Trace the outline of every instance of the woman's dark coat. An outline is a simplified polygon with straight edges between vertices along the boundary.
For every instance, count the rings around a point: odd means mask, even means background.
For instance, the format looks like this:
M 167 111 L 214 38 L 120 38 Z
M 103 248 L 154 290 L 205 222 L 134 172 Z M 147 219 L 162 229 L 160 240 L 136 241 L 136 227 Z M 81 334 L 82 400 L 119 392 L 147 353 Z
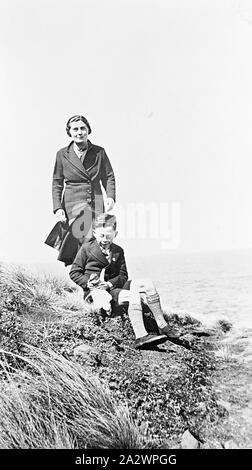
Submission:
M 102 184 L 108 197 L 115 199 L 115 179 L 113 170 L 104 148 L 92 144 L 89 140 L 87 154 L 91 165 L 87 172 L 78 156 L 75 154 L 72 141 L 69 146 L 63 148 L 57 152 L 55 165 L 53 175 L 52 191 L 53 203 L 53 211 L 55 212 L 59 209 L 64 209 L 69 220 L 74 218 L 87 207 L 91 208 L 93 215 L 104 211 L 102 191 L 100 181 Z

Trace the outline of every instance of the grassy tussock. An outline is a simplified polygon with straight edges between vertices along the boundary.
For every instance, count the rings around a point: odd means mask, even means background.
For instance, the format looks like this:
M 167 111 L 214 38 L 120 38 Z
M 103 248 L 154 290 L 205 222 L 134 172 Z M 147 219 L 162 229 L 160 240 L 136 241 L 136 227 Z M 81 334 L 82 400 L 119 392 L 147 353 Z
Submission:
M 79 294 L 77 287 L 69 280 L 62 278 L 58 278 L 52 275 L 34 273 L 22 266 L 8 265 L 1 264 L 0 269 L 0 290 L 7 297 L 7 301 L 11 302 L 15 305 L 23 307 L 22 310 L 28 311 L 35 308 L 47 308 L 52 311 L 71 310 L 79 310 L 83 305 L 83 301 Z
M 234 360 L 234 356 L 230 345 L 228 344 L 222 344 L 215 352 L 215 354 L 217 357 L 225 362 L 231 362 Z
M 135 448 L 143 446 L 142 436 L 130 418 L 129 413 L 126 407 L 118 406 L 112 398 L 108 389 L 101 385 L 97 378 L 87 373 L 84 368 L 67 360 L 51 350 L 46 352 L 39 349 L 29 347 L 29 357 L 22 357 L 0 349 L 0 369 L 2 379 L 0 383 L 0 448 L 92 448 Z M 17 361 L 14 365 L 10 365 L 6 358 L 11 354 Z

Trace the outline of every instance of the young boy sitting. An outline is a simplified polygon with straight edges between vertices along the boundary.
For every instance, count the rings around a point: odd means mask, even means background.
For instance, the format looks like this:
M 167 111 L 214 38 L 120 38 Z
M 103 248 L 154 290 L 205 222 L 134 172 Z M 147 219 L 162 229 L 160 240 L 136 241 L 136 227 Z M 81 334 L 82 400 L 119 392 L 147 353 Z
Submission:
M 90 294 L 94 293 L 94 298 L 102 297 L 97 295 L 99 289 L 106 291 L 105 301 L 107 305 L 107 292 L 111 297 L 111 306 L 112 314 L 116 315 L 117 307 L 124 305 L 128 305 L 128 314 L 136 338 L 135 343 L 135 349 L 143 349 L 152 347 L 169 340 L 180 345 L 179 334 L 169 327 L 164 318 L 160 303 L 159 295 L 153 283 L 150 279 L 139 279 L 128 281 L 128 276 L 125 258 L 123 249 L 112 242 L 117 234 L 115 216 L 107 214 L 103 214 L 98 216 L 94 224 L 93 239 L 83 244 L 77 254 L 70 271 L 70 278 L 84 290 L 84 300 Z M 148 333 L 145 328 L 143 320 L 142 303 L 144 299 L 155 318 L 160 334 Z

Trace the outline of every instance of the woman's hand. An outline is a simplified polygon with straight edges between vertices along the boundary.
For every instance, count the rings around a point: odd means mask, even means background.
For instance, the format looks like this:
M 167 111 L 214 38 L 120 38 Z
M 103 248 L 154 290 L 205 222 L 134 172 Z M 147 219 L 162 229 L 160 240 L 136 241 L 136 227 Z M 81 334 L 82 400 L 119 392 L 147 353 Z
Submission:
M 113 209 L 115 203 L 113 199 L 114 198 L 107 198 L 106 202 L 105 203 L 105 211 L 108 212 Z
M 66 218 L 65 211 L 62 209 L 58 209 L 55 214 L 56 218 L 58 222 L 66 222 L 67 219 Z

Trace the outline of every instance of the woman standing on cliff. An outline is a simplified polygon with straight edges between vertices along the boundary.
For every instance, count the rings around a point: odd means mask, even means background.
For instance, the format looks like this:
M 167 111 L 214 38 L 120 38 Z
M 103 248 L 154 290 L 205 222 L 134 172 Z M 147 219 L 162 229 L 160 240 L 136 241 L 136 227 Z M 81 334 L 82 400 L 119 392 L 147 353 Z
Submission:
M 74 115 L 67 121 L 66 128 L 67 135 L 72 139 L 69 145 L 61 149 L 57 152 L 53 175 L 52 189 L 53 205 L 53 210 L 56 216 L 57 222 L 68 222 L 71 226 L 71 236 L 67 243 L 63 242 L 58 259 L 65 262 L 65 264 L 71 264 L 83 240 L 91 238 L 92 234 L 92 222 L 97 214 L 104 212 L 104 204 L 101 183 L 107 195 L 105 206 L 106 213 L 113 208 L 115 201 L 115 179 L 112 167 L 104 148 L 91 143 L 87 136 L 91 133 L 91 128 L 87 119 L 81 115 Z

